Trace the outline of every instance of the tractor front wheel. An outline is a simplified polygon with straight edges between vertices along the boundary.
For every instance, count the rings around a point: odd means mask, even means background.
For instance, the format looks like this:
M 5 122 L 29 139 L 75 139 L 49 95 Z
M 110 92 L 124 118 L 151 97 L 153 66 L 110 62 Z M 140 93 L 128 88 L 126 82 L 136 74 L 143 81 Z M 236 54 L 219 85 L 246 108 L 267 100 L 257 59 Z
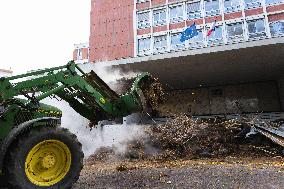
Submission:
M 83 153 L 81 149 L 81 145 L 74 134 L 70 133 L 67 129 L 59 127 L 51 127 L 47 126 L 45 127 L 41 127 L 33 128 L 28 132 L 20 136 L 9 150 L 9 153 L 6 159 L 6 170 L 8 174 L 8 181 L 12 188 L 25 189 L 40 189 L 44 188 L 57 189 L 64 189 L 71 188 L 74 182 L 76 182 L 79 177 L 80 172 L 83 166 Z

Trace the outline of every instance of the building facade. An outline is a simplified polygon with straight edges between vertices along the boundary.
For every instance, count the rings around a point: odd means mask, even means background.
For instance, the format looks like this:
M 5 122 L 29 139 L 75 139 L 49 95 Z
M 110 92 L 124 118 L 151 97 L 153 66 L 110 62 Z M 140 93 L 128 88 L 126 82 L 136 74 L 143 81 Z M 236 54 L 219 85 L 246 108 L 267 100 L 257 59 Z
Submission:
M 133 26 L 134 22 L 134 1 L 132 0 L 112 1 L 114 0 L 91 0 L 91 13 L 90 17 L 91 21 L 90 30 L 90 36 L 89 40 L 90 46 L 90 61 L 92 62 L 113 60 L 123 58 L 133 57 L 134 53 L 134 31 Z
M 171 112 L 175 114 L 184 113 L 191 115 L 204 115 L 221 114 L 226 115 L 262 112 L 274 112 L 276 117 L 280 114 L 284 119 L 284 113 L 277 114 L 284 111 L 284 0 L 140 0 L 126 0 L 115 2 L 108 0 L 92 0 L 90 46 L 90 62 L 102 62 L 107 66 L 124 71 L 146 71 L 158 78 L 166 87 L 168 91 L 168 103 L 161 112 Z M 194 23 L 197 27 L 198 35 L 184 42 L 180 40 L 182 32 Z M 216 27 L 212 34 L 207 36 L 208 29 L 216 22 Z
M 92 0 L 91 23 L 90 48 L 90 62 L 106 61 L 132 57 L 169 53 L 184 50 L 188 50 L 202 48 L 209 48 L 213 46 L 233 44 L 276 37 L 284 35 L 284 0 L 135 0 L 126 0 L 113 3 L 113 1 L 107 0 Z M 197 25 L 198 35 L 191 39 L 184 42 L 180 42 L 180 33 L 194 23 Z M 214 21 L 216 21 L 216 27 L 214 32 L 208 38 L 206 34 L 208 30 Z

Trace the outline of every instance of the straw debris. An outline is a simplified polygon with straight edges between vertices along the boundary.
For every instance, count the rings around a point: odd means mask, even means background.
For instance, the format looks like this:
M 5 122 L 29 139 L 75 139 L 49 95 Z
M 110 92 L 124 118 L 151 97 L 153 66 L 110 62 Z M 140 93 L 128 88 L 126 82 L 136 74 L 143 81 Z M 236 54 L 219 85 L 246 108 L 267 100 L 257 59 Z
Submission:
M 104 147 L 96 152 L 91 158 L 96 161 L 103 161 L 111 157 L 115 157 L 120 159 L 155 160 L 163 161 L 168 160 L 174 160 L 182 158 L 188 159 L 205 158 L 222 158 L 230 156 L 255 157 L 261 157 L 265 156 L 269 157 L 274 156 L 279 156 L 281 151 L 280 147 L 274 144 L 266 138 L 259 135 L 253 138 L 246 138 L 245 135 L 249 130 L 248 122 L 232 120 L 228 121 L 214 119 L 207 121 L 195 120 L 185 115 L 181 115 L 163 124 L 149 126 L 145 126 L 145 136 L 129 141 L 125 141 L 126 149 L 124 152 L 116 152 L 116 147 Z

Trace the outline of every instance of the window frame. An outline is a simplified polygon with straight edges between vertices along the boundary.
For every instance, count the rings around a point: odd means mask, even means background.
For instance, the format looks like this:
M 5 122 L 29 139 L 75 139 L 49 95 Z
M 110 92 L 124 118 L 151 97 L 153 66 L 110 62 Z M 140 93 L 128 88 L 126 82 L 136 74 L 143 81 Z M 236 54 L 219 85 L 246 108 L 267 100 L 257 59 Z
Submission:
M 221 13 L 220 0 L 204 0 L 204 6 L 205 16 L 210 16 L 221 15 Z M 211 2 L 212 3 L 213 1 L 217 1 L 218 3 L 218 9 L 214 10 L 214 9 L 207 11 L 206 8 L 206 4 L 207 2 Z
M 167 24 L 167 16 L 168 18 L 167 12 L 167 8 L 165 7 L 157 9 L 155 9 L 151 10 L 153 11 L 152 15 L 153 19 L 152 17 L 153 23 L 154 28 L 156 26 L 162 26 Z M 155 22 L 155 16 L 155 12 L 159 12 L 157 13 L 156 14 L 159 14 L 159 20 L 160 22 Z M 166 13 L 165 14 L 165 19 L 161 21 L 160 21 L 161 13 L 162 12 Z
M 151 16 L 150 10 L 146 10 L 146 11 L 137 12 L 137 19 L 136 23 L 137 25 L 137 29 L 143 29 L 150 28 L 151 26 L 151 20 L 150 16 Z M 147 12 L 149 17 L 147 21 L 147 22 L 144 21 L 146 20 L 140 21 L 139 20 L 139 14 L 146 14 Z M 145 24 L 146 26 L 141 25 L 140 23 L 146 23 L 148 24 Z
M 146 55 L 151 54 L 151 42 L 152 44 L 151 40 L 151 36 L 143 36 L 139 38 L 138 37 L 137 44 L 137 54 L 141 56 L 142 55 Z M 147 40 L 145 39 L 149 39 L 149 48 L 148 48 L 144 50 L 144 49 L 140 51 L 140 40 Z
M 184 5 L 182 4 L 177 4 L 169 6 L 169 20 L 170 24 L 173 24 L 183 22 L 185 21 L 184 16 Z M 178 7 L 181 7 L 182 11 L 182 15 L 181 16 L 173 17 L 172 19 L 171 9 L 176 8 Z
M 187 20 L 190 20 L 202 18 L 202 5 L 201 1 L 194 1 L 190 2 L 187 2 L 185 6 L 186 6 L 186 12 Z M 190 4 L 196 4 L 194 3 L 199 3 L 199 11 L 191 12 L 187 11 L 189 10 L 188 8 Z M 192 18 L 190 18 L 190 15 L 194 15 L 194 17 Z
M 248 39 L 251 40 L 263 38 L 267 37 L 265 26 L 266 26 L 265 19 L 262 17 L 258 18 L 252 19 L 249 20 L 246 20 L 247 29 L 248 35 Z M 264 31 L 260 32 L 253 33 L 249 31 L 249 23 L 251 23 L 255 21 L 255 24 L 257 20 L 258 22 L 258 20 L 262 20 L 263 22 L 263 30 Z M 259 36 L 257 35 L 260 34 Z M 255 37 L 254 35 L 255 33 Z
M 239 4 L 237 5 L 232 6 L 232 2 L 236 0 L 233 0 L 226 1 L 231 3 L 230 4 L 231 6 L 226 7 L 225 4 L 226 0 L 224 0 L 224 13 L 225 13 L 240 12 L 241 10 L 241 0 L 238 0 L 236 1 L 239 1 Z
M 77 60 L 83 60 L 83 48 L 78 48 L 77 51 L 78 51 Z
M 268 0 L 265 0 L 265 4 L 267 6 L 273 5 L 284 4 L 284 2 L 277 2 L 267 3 L 266 1 Z
M 161 53 L 167 51 L 168 45 L 168 37 L 167 33 L 163 34 L 153 36 L 153 51 L 154 55 L 156 53 Z M 155 47 L 156 42 L 155 38 L 159 38 L 160 36 L 160 38 L 165 37 L 165 40 L 163 41 L 167 42 L 165 44 L 167 45 L 159 47 Z M 158 41 L 160 42 L 163 40 Z
M 263 5 L 262 4 L 261 0 L 257 0 L 249 3 L 246 2 L 246 0 L 244 0 L 244 9 L 247 10 L 252 9 L 259 8 Z
M 225 27 L 227 42 L 230 43 L 240 42 L 244 40 L 245 40 L 245 34 L 244 21 L 242 20 L 238 21 L 232 22 L 227 22 L 225 25 L 226 29 Z M 236 24 L 241 24 L 242 28 L 242 34 L 240 35 L 229 36 L 228 27 L 229 26 L 234 25 L 238 25 Z
M 273 24 L 280 22 L 282 22 L 284 26 L 284 18 L 283 20 L 279 20 L 271 22 L 268 23 L 269 28 L 271 35 L 272 38 L 282 36 L 284 36 L 284 28 L 282 33 L 278 33 L 275 35 L 272 34 L 270 25 Z
M 196 27 L 198 33 L 200 34 L 201 33 L 202 40 L 200 41 L 194 41 L 193 43 L 192 39 L 196 37 L 196 36 L 192 38 L 189 40 L 188 39 L 188 43 L 189 49 L 194 49 L 203 48 L 205 45 L 204 35 L 204 31 L 203 27 L 199 25 L 198 27 L 197 25 L 197 29 Z
M 216 28 L 220 28 L 221 30 L 221 38 L 212 38 L 212 33 L 210 36 L 206 36 L 207 42 L 209 46 L 213 46 L 220 45 L 224 44 L 224 40 L 223 36 L 224 36 L 223 24 L 216 24 L 215 29 L 216 31 Z M 208 33 L 208 29 L 209 30 L 211 26 L 209 25 L 207 27 L 206 25 L 206 30 Z M 215 31 L 214 32 L 215 34 Z
M 238 12 L 241 11 L 241 0 L 230 0 L 230 6 L 238 1 L 240 5 L 225 7 L 225 0 L 221 2 L 218 0 L 194 0 L 192 1 L 184 1 L 181 3 L 176 3 L 165 6 L 161 6 L 136 12 L 136 18 L 137 30 L 142 29 L 151 28 L 151 34 L 139 35 L 136 38 L 137 55 L 144 55 L 189 49 L 201 48 L 207 46 L 225 45 L 226 44 L 238 43 L 246 41 L 258 40 L 269 37 L 275 37 L 284 36 L 284 19 L 270 22 L 264 19 L 263 14 L 250 16 L 243 18 L 238 18 L 224 21 L 224 25 L 219 22 L 215 27 L 220 29 L 222 35 L 216 34 L 221 37 L 216 38 L 212 36 L 207 37 L 206 34 L 211 25 L 202 24 L 202 28 L 197 28 L 197 31 L 202 33 L 203 37 L 202 41 L 194 41 L 188 40 L 184 42 L 180 42 L 181 28 L 172 30 L 167 27 L 166 35 L 165 31 L 154 33 L 151 27 L 160 26 L 164 26 L 170 24 L 180 23 L 186 21 L 211 16 L 221 15 L 221 12 L 224 8 L 224 13 Z M 246 10 L 263 7 L 261 0 L 244 0 L 244 9 Z M 164 45 L 155 46 L 155 39 L 164 36 L 164 40 L 158 42 Z M 138 19 L 140 14 L 148 14 L 143 21 Z M 234 35 L 239 32 L 240 34 L 241 30 L 235 26 L 229 30 L 227 29 L 235 25 L 240 25 L 242 30 L 242 34 Z M 274 25 L 275 30 L 273 28 L 273 24 L 280 22 L 280 30 L 278 30 Z M 279 2 L 267 4 L 265 0 L 265 6 L 278 4 L 283 2 Z M 212 10 L 206 11 L 206 3 L 211 3 L 213 4 L 207 6 Z M 256 24 L 257 20 L 262 20 L 263 24 L 262 26 Z M 178 36 L 175 40 L 176 45 L 173 45 L 172 40 L 174 36 Z M 213 9 L 210 7 L 217 8 L 217 5 L 212 2 L 218 2 L 218 10 Z M 253 26 L 248 27 L 253 21 L 255 23 L 254 29 Z M 175 8 L 177 8 L 173 15 L 170 11 Z M 159 15 L 158 19 L 155 22 L 155 15 Z M 228 11 L 227 7 L 234 7 Z M 272 31 L 278 31 L 277 33 L 272 34 Z M 260 28 L 260 33 L 255 29 Z M 142 45 L 143 49 L 141 50 L 141 43 L 145 43 Z M 144 0 L 143 2 L 149 2 L 149 0 Z M 78 51 L 78 61 L 80 56 Z M 192 4 L 196 4 L 191 7 L 189 6 Z M 143 39 L 148 41 L 141 42 Z M 250 32 L 255 30 L 257 32 Z M 142 19 L 143 15 L 141 15 Z
M 185 42 L 181 42 L 180 39 L 180 37 L 182 33 L 182 31 L 178 31 L 176 32 L 171 32 L 170 35 L 170 50 L 173 51 L 177 51 L 185 49 Z M 179 36 L 179 42 L 181 43 L 174 45 L 179 48 L 173 48 L 172 39 L 173 36 Z

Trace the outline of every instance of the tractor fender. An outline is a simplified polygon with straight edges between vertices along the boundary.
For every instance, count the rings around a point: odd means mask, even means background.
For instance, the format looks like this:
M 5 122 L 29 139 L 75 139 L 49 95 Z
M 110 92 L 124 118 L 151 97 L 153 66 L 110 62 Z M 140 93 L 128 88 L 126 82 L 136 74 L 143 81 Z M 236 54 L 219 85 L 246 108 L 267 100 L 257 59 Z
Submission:
M 43 118 L 39 118 L 27 121 L 27 122 L 22 123 L 19 125 L 13 128 L 9 133 L 4 139 L 1 144 L 0 151 L 0 173 L 4 172 L 3 171 L 3 169 L 4 159 L 6 154 L 9 147 L 12 143 L 17 137 L 20 134 L 28 130 L 32 127 L 34 123 L 43 122 L 47 122 L 52 123 L 49 125 L 58 126 L 60 123 L 60 118 L 52 117 L 41 117 Z

